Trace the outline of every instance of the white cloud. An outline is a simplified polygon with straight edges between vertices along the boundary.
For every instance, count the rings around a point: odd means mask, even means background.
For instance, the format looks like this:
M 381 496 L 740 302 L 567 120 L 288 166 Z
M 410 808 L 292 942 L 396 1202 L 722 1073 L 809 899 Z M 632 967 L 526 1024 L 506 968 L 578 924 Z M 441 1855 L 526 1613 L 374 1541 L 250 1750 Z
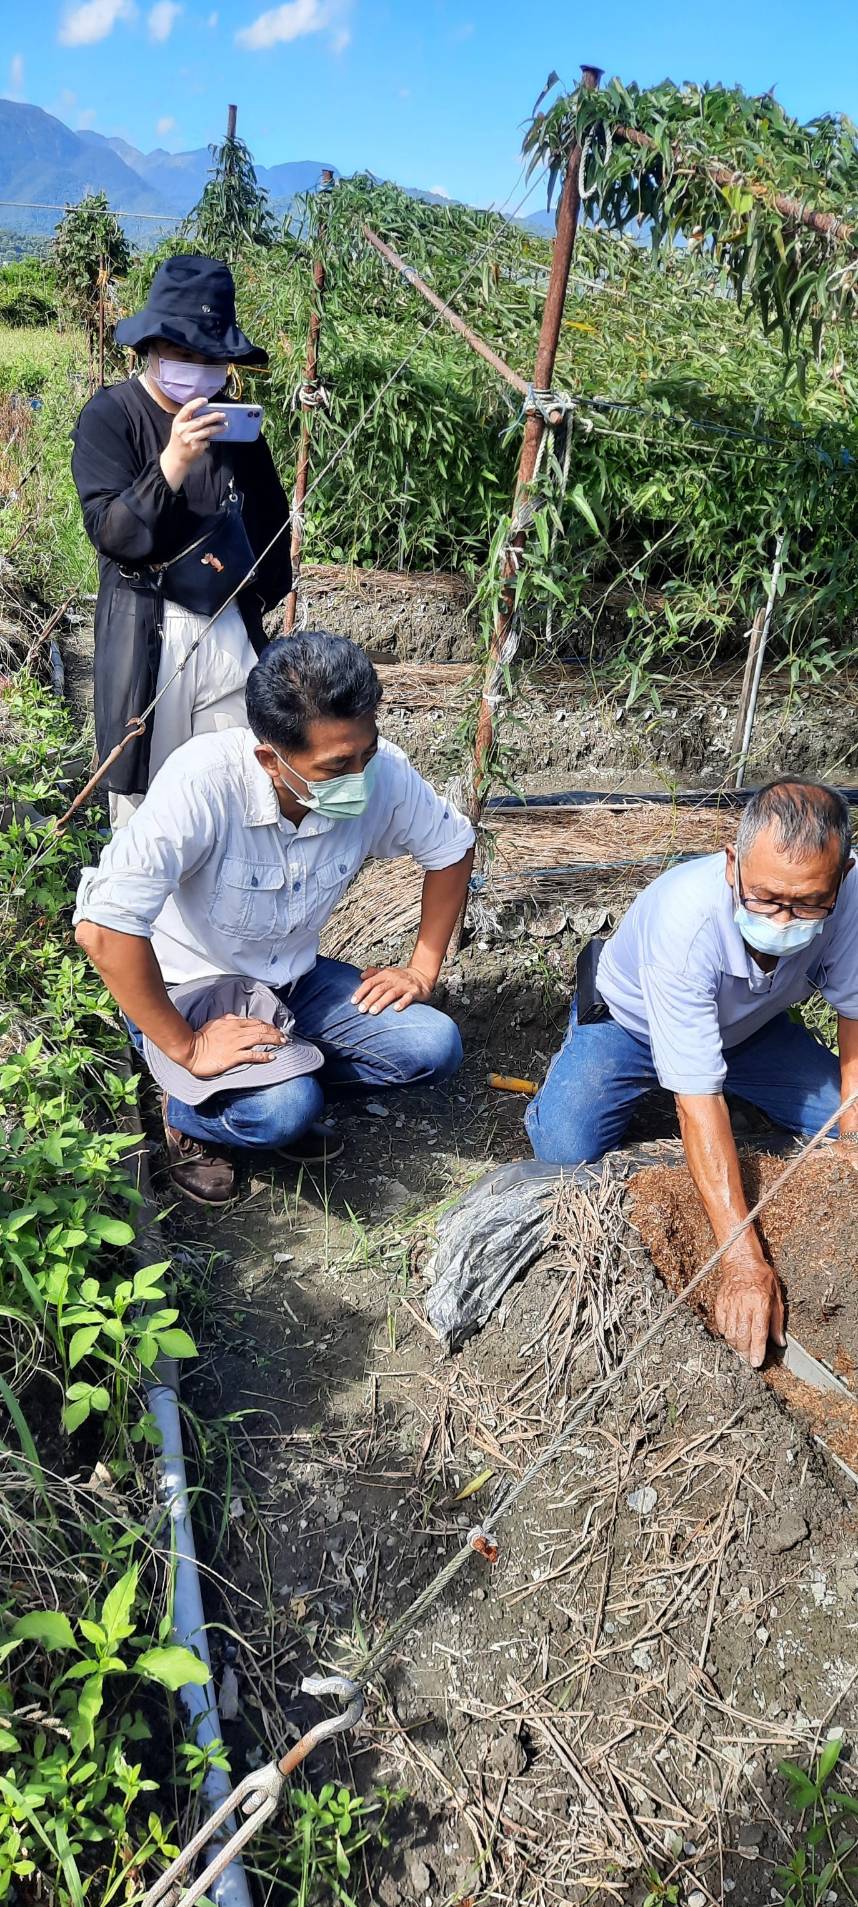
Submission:
M 444 199 L 450 199 L 450 195 L 444 186 L 437 184 L 429 188 L 431 193 Z
M 343 14 L 343 7 L 338 0 L 286 0 L 286 3 L 263 12 L 247 27 L 239 30 L 235 35 L 236 43 L 247 50 L 260 51 L 320 32 L 330 27 L 336 27 Z M 335 43 L 347 29 L 341 28 L 336 34 L 334 42 L 335 50 L 344 50 Z
M 77 120 L 77 130 L 83 130 L 90 129 L 94 124 L 97 116 L 95 108 L 91 107 L 82 110 L 78 113 Z
M 77 105 L 77 94 L 69 89 L 63 89 L 59 95 L 58 106 L 59 109 L 66 112 L 71 110 Z
M 11 57 L 9 68 L 9 88 L 7 96 L 15 100 L 23 100 L 24 78 L 24 59 L 22 54 L 18 53 Z
M 207 27 L 211 30 L 216 29 L 219 23 L 219 13 L 213 10 L 208 16 L 206 22 Z
M 164 137 L 176 129 L 176 121 L 174 117 L 168 115 L 161 118 L 156 122 L 155 131 L 157 136 Z
M 83 0 L 83 4 L 67 10 L 61 22 L 58 37 L 61 44 L 71 46 L 80 46 L 94 44 L 108 37 L 119 21 L 127 22 L 135 18 L 136 10 L 132 0 Z
M 182 11 L 181 5 L 175 0 L 156 0 L 156 4 L 150 10 L 147 20 L 149 35 L 152 40 L 159 43 L 166 42 L 169 38 L 177 19 Z
M 347 27 L 342 27 L 337 30 L 332 37 L 331 44 L 332 51 L 337 55 L 343 53 L 351 43 L 352 37 L 351 30 Z

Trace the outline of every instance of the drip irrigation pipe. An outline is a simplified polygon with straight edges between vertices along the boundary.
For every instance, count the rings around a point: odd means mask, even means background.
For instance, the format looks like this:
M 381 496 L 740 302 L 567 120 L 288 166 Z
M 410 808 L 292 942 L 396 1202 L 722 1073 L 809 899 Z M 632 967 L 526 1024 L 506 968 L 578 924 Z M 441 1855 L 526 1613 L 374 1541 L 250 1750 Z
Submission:
M 154 1369 L 152 1382 L 147 1386 L 147 1403 L 161 1434 L 161 1449 L 153 1455 L 158 1481 L 157 1496 L 170 1531 L 170 1562 L 173 1573 L 172 1642 L 197 1652 L 210 1673 L 207 1683 L 184 1685 L 178 1693 L 189 1719 L 189 1732 L 198 1748 L 205 1749 L 223 1739 L 213 1678 L 191 1516 L 179 1406 L 179 1370 L 175 1359 L 159 1359 Z M 146 1265 L 161 1256 L 162 1244 L 147 1245 L 156 1217 L 149 1165 L 148 1147 L 135 1102 L 128 1119 L 138 1143 L 128 1157 L 136 1166 L 136 1187 L 142 1198 L 137 1234 L 136 1256 Z M 215 1907 L 253 1907 L 241 1859 L 231 1859 L 210 1891 Z M 230 1777 L 225 1770 L 209 1763 L 202 1785 L 202 1799 L 206 1817 L 214 1816 L 231 1794 Z M 228 1821 L 224 1839 L 234 1832 L 235 1821 Z M 208 1853 L 216 1855 L 221 1839 L 212 1842 Z
M 489 810 L 498 810 L 575 808 L 600 805 L 610 809 L 624 809 L 646 804 L 654 804 L 685 808 L 731 808 L 745 806 L 759 790 L 755 788 L 722 788 L 711 790 L 625 792 L 582 790 L 492 797 L 484 806 Z M 837 791 L 850 806 L 858 806 L 858 787 L 841 787 Z

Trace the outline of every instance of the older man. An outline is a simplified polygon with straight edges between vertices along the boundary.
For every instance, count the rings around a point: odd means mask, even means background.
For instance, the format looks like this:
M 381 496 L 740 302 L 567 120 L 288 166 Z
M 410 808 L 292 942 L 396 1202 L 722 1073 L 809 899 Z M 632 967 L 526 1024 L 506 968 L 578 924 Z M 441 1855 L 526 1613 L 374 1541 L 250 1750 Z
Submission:
M 75 918 L 77 937 L 132 1026 L 133 1035 L 164 1091 L 164 1121 L 172 1178 L 183 1194 L 206 1204 L 224 1204 L 234 1192 L 234 1149 L 275 1148 L 303 1160 L 324 1159 L 342 1146 L 319 1118 L 328 1097 L 431 1082 L 453 1074 L 463 1054 L 454 1022 L 429 1003 L 467 888 L 475 838 L 469 823 L 414 770 L 399 749 L 379 739 L 376 718 L 382 688 L 365 652 L 344 639 L 313 632 L 270 644 L 247 681 L 248 728 L 195 737 L 172 754 L 153 781 L 143 804 L 81 879 Z M 410 854 L 424 869 L 421 921 L 413 954 L 405 966 L 364 969 L 319 957 L 319 932 L 366 859 Z
M 574 1003 L 568 1032 L 526 1120 L 536 1156 L 559 1164 L 594 1160 L 621 1141 L 636 1101 L 657 1083 L 674 1093 L 688 1166 L 720 1245 L 748 1213 L 725 1094 L 727 1089 L 756 1105 L 781 1126 L 802 1136 L 816 1131 L 858 1087 L 858 878 L 853 875 L 849 810 L 837 791 L 814 783 L 785 778 L 755 793 L 742 814 L 734 849 L 671 869 L 638 896 L 598 962 L 599 1017 L 580 1025 Z M 724 1337 L 755 1366 L 763 1363 L 768 1337 L 783 1343 L 783 1308 L 779 1283 L 752 1228 L 723 1259 L 715 1316 Z M 818 991 L 838 1012 L 839 1060 L 788 1012 Z M 858 1111 L 845 1114 L 838 1132 L 843 1155 L 858 1168 Z

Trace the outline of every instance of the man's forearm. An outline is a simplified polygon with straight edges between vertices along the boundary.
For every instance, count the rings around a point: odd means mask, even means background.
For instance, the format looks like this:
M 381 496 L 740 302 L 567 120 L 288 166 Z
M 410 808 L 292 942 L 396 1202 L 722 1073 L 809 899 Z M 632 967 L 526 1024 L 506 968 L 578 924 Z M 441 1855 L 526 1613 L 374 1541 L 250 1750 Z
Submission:
M 721 1245 L 747 1216 L 749 1210 L 743 1187 L 737 1150 L 726 1102 L 721 1095 L 677 1096 L 677 1107 L 683 1144 L 690 1172 L 707 1214 L 717 1245 Z M 762 1250 L 754 1228 L 750 1228 L 728 1255 L 733 1263 L 746 1259 L 760 1261 Z
M 841 1100 L 845 1100 L 858 1090 L 858 1021 L 847 1019 L 841 1015 L 838 1020 L 838 1040 L 841 1074 Z M 842 1134 L 858 1132 L 858 1103 L 843 1116 L 839 1126 Z
M 460 861 L 445 869 L 427 871 L 423 885 L 420 927 L 410 965 L 434 988 L 465 899 L 474 857 L 472 847 Z
M 150 942 L 146 939 L 101 927 L 84 920 L 76 928 L 76 940 L 89 957 L 117 1004 L 154 1043 L 171 1058 L 185 1065 L 195 1043 L 191 1028 L 171 1003 Z

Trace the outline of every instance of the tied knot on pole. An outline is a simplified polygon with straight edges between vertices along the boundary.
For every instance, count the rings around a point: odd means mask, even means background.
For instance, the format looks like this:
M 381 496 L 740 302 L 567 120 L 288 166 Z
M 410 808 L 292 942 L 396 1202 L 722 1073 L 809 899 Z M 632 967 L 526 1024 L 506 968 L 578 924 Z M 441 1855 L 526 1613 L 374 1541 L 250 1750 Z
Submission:
M 582 204 L 597 195 L 599 187 L 598 177 L 589 188 L 586 184 L 586 173 L 587 163 L 594 144 L 597 133 L 602 132 L 605 141 L 604 160 L 605 168 L 610 164 L 613 148 L 613 130 L 607 122 L 599 122 L 590 128 L 586 135 L 582 146 L 578 172 L 578 186 L 579 198 Z
M 575 400 L 567 393 L 550 390 L 541 390 L 530 384 L 523 402 L 521 416 L 538 415 L 546 425 L 558 426 L 571 413 L 575 405 Z
M 298 385 L 293 395 L 291 406 L 292 410 L 314 411 L 321 410 L 330 411 L 331 395 L 329 388 L 321 381 L 315 380 L 311 382 L 303 382 Z

